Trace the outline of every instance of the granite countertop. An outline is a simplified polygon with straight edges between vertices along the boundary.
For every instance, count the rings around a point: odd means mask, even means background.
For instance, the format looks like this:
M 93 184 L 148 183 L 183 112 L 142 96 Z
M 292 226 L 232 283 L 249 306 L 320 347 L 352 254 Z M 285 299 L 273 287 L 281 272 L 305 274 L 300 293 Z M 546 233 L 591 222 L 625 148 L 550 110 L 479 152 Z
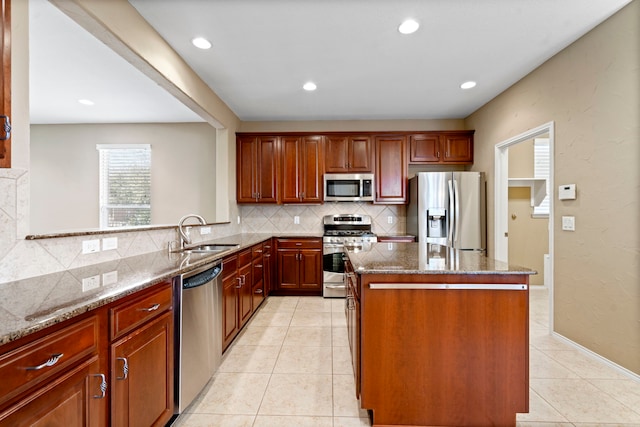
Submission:
M 213 261 L 240 251 L 272 237 L 272 234 L 240 234 L 199 243 L 217 243 L 238 244 L 238 247 L 219 254 L 177 253 L 169 253 L 165 250 L 88 266 L 0 284 L 0 345 L 9 342 L 99 307 Z M 101 276 L 100 285 L 92 289 L 83 290 L 82 279 L 97 275 Z M 105 279 L 114 281 L 105 285 Z
M 537 274 L 536 271 L 523 267 L 511 265 L 489 258 L 479 252 L 458 250 L 450 247 L 433 244 L 419 243 L 389 243 L 384 242 L 365 245 L 359 250 L 347 252 L 356 273 L 363 274 L 522 274 L 526 275 Z

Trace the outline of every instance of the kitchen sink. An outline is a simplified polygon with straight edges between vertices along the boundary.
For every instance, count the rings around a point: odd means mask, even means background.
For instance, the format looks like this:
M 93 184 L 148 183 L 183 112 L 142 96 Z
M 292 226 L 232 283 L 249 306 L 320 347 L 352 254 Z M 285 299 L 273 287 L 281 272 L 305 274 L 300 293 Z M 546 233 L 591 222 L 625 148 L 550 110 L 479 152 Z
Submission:
M 197 245 L 185 248 L 180 252 L 191 253 L 218 253 L 237 248 L 239 247 L 239 244 L 203 244 L 201 245 Z

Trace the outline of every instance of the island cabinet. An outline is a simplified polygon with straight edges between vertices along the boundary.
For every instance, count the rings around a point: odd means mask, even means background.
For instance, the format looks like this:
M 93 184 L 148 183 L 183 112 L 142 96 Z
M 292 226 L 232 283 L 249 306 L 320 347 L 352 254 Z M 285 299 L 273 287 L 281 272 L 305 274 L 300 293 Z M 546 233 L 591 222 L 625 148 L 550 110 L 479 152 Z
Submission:
M 279 177 L 279 159 L 278 136 L 264 136 L 238 136 L 236 147 L 236 174 L 237 178 L 236 199 L 238 203 L 279 203 L 278 187 Z
M 172 283 L 168 281 L 162 285 L 123 302 L 110 309 L 110 327 L 111 343 L 110 347 L 111 373 L 111 426 L 164 426 L 173 415 L 174 365 L 173 337 Z
M 277 266 L 277 277 L 275 288 L 272 293 L 276 295 L 322 295 L 322 238 L 276 238 Z
M 409 147 L 410 151 L 409 160 L 410 164 L 473 164 L 474 157 L 473 144 L 473 137 L 474 131 L 449 131 L 445 132 L 427 132 L 409 135 Z
M 406 141 L 406 135 L 391 135 L 385 136 L 375 136 L 375 184 L 376 190 L 375 199 L 375 203 L 388 204 L 407 204 L 407 199 L 408 167 Z
M 528 275 L 512 274 L 361 274 L 359 278 L 361 327 L 360 332 L 361 355 L 360 380 L 362 407 L 373 411 L 373 426 L 411 425 L 419 426 L 516 426 L 516 413 L 528 412 L 529 393 L 528 374 Z
M 322 177 L 324 169 L 324 137 L 311 135 L 309 136 L 284 136 L 280 138 L 282 159 L 281 163 L 282 167 L 280 180 L 281 186 L 281 203 L 314 203 L 318 204 L 323 202 L 323 190 Z
M 325 155 L 326 161 L 325 172 L 330 173 L 369 173 L 373 172 L 373 149 L 370 135 L 327 135 L 325 143 Z

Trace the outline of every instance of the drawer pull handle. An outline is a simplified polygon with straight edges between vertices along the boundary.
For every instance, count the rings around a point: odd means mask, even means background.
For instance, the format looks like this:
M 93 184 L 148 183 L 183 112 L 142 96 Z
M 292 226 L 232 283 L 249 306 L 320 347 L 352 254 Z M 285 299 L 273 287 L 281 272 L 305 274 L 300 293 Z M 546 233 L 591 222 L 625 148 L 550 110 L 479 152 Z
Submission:
M 123 376 L 119 377 L 116 377 L 116 380 L 123 380 L 127 379 L 128 375 L 129 368 L 128 366 L 128 362 L 127 358 L 123 357 L 119 357 L 115 359 L 123 361 Z
M 238 289 L 242 288 L 243 282 L 242 283 L 242 279 L 241 277 L 237 277 L 236 280 L 238 281 L 238 285 L 234 287 L 237 289 Z
M 59 354 L 53 354 L 51 358 L 50 358 L 45 362 L 37 366 L 29 367 L 26 368 L 26 370 L 40 370 L 46 367 L 50 367 L 55 365 L 63 356 L 65 354 L 61 353 L 57 353 Z
M 149 312 L 157 310 L 160 306 L 161 305 L 157 303 L 147 308 L 140 308 L 139 311 L 142 311 Z
M 94 395 L 93 398 L 97 399 L 101 399 L 105 397 L 106 396 L 107 384 L 106 379 L 104 374 L 93 374 L 90 376 L 95 377 L 100 377 L 102 381 L 101 382 L 100 387 L 101 395 Z
M 256 289 L 255 294 L 262 294 L 263 292 L 263 290 L 261 289 Z

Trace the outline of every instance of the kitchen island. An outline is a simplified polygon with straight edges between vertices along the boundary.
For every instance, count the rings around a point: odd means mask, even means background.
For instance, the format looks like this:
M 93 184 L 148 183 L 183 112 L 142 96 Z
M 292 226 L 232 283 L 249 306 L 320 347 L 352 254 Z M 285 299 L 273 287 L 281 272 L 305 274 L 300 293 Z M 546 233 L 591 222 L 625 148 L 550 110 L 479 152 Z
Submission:
M 443 246 L 420 243 L 377 243 L 356 252 L 349 252 L 347 310 L 347 320 L 357 389 L 362 407 L 372 411 L 373 425 L 377 427 L 399 425 L 422 426 L 516 426 L 516 413 L 528 412 L 529 392 L 528 279 L 533 270 L 511 266 L 488 258 L 479 253 L 460 251 Z

